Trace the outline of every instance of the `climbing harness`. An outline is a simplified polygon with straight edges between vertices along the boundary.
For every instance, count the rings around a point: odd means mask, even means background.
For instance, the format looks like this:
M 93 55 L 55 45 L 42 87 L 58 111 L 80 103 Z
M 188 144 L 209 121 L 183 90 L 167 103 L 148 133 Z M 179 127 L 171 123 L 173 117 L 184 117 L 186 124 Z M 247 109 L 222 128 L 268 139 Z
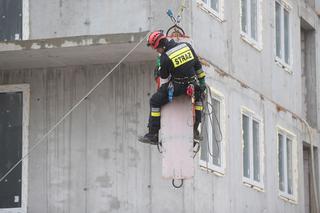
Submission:
M 179 84 L 192 84 L 196 82 L 196 76 L 194 76 L 190 77 L 176 78 L 174 78 L 172 80 L 173 82 Z

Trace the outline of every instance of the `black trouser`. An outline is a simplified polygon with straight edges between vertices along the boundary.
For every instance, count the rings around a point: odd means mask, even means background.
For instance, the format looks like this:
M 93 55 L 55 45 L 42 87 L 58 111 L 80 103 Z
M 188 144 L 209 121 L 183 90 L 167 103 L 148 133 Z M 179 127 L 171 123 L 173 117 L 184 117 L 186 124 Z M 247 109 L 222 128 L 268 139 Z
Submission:
M 161 107 L 169 102 L 168 97 L 168 90 L 169 82 L 164 84 L 159 88 L 157 92 L 153 94 L 150 100 L 150 114 L 148 128 L 149 126 L 149 132 L 152 133 L 158 133 L 158 132 L 160 128 L 160 111 Z M 198 85 L 194 85 L 195 87 L 195 117 L 195 122 L 194 126 L 197 127 L 201 121 L 202 103 L 201 97 L 201 93 L 200 89 Z M 181 84 L 173 83 L 174 89 L 173 97 L 174 95 L 174 97 L 186 94 L 186 90 L 188 86 L 188 84 Z

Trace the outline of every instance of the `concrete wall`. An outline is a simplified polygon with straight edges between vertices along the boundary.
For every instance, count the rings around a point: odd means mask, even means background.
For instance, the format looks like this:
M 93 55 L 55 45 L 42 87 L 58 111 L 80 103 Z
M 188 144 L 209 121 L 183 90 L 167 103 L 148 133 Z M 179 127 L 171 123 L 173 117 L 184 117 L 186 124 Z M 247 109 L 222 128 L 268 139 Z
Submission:
M 263 100 L 260 95 L 247 88 L 242 87 L 240 83 L 230 78 L 217 74 L 212 67 L 208 68 L 208 84 L 222 93 L 225 98 L 226 123 L 226 134 L 224 138 L 226 145 L 226 167 L 224 176 L 217 176 L 200 168 L 198 156 L 194 162 L 196 166 L 195 178 L 187 181 L 182 189 L 174 189 L 171 185 L 171 181 L 161 179 L 161 159 L 156 147 L 138 143 L 136 137 L 146 131 L 148 107 L 148 99 L 151 93 L 155 91 L 152 76 L 153 62 L 137 62 L 123 64 L 67 119 L 59 127 L 52 135 L 29 156 L 29 173 L 28 212 L 36 213 L 51 212 L 88 212 L 92 213 L 115 212 L 241 212 L 281 212 L 300 213 L 304 211 L 303 165 L 302 154 L 302 141 L 308 139 L 300 123 L 290 113 L 278 112 L 276 106 L 267 100 Z M 30 84 L 30 147 L 80 98 L 111 68 L 113 64 L 55 68 L 0 71 L 0 85 L 25 83 Z M 264 191 L 260 192 L 247 186 L 242 183 L 241 109 L 242 105 L 254 110 L 264 119 L 264 129 Z M 298 164 L 296 185 L 297 189 L 297 204 L 292 204 L 281 199 L 278 195 L 276 125 L 281 125 L 296 134 L 297 148 L 296 159 Z M 318 141 L 317 134 L 314 141 Z
M 146 115 L 148 111 L 148 94 L 151 87 L 150 75 L 150 65 L 145 63 L 123 65 L 91 96 L 51 135 L 45 143 L 39 146 L 35 152 L 30 155 L 29 162 L 29 177 L 28 212 L 112 212 L 129 212 L 133 209 L 137 212 L 146 212 L 149 201 L 150 167 L 150 147 L 139 145 L 136 140 L 138 132 L 144 133 L 146 124 Z M 0 74 L 1 84 L 18 84 L 24 82 L 30 84 L 31 97 L 30 116 L 30 147 L 80 98 L 113 66 L 109 65 L 25 70 L 11 70 Z
M 70 36 L 89 35 L 107 34 L 131 32 L 140 32 L 148 30 L 149 26 L 148 16 L 150 16 L 149 11 L 150 4 L 149 0 L 135 0 L 131 1 L 127 0 L 116 1 L 110 0 L 57 0 L 51 1 L 29 0 L 30 39 L 36 39 L 62 37 Z
M 25 13 L 30 17 L 24 17 L 24 23 L 29 25 L 25 31 L 28 31 L 29 39 L 38 39 L 62 37 L 86 35 L 112 34 L 119 33 L 124 33 L 141 32 L 149 30 L 161 29 L 165 30 L 173 24 L 170 19 L 166 14 L 166 10 L 171 9 L 176 15 L 181 5 L 181 0 L 166 0 L 162 1 L 150 0 L 135 0 L 131 1 L 127 0 L 116 1 L 112 0 L 57 0 L 46 2 L 39 0 L 23 0 L 29 9 Z M 191 15 L 191 7 L 194 1 L 186 1 L 186 8 L 184 12 L 182 22 L 187 31 L 190 31 Z
M 240 1 L 225 1 L 224 19 L 223 23 L 217 18 L 203 11 L 197 4 L 193 3 L 193 15 L 194 17 L 192 34 L 196 48 L 204 57 L 225 71 L 229 73 L 258 91 L 298 114 L 303 116 L 303 110 L 301 106 L 302 99 L 301 76 L 300 16 L 309 22 L 318 33 L 319 26 L 318 19 L 314 11 L 307 5 L 300 1 L 287 1 L 292 8 L 290 14 L 291 27 L 292 65 L 292 74 L 286 71 L 275 63 L 275 38 L 274 1 L 262 1 L 262 49 L 259 50 L 253 47 L 240 36 Z M 318 53 L 316 51 L 317 61 L 317 66 L 319 62 Z M 316 38 L 316 46 L 318 50 L 318 36 Z M 202 27 L 200 32 L 199 23 Z
M 304 125 L 289 112 L 279 111 L 273 101 L 302 117 L 306 118 L 302 84 L 300 34 L 300 15 L 316 30 L 315 42 L 316 46 L 316 67 L 319 67 L 318 19 L 313 9 L 299 1 L 287 1 L 291 4 L 293 66 L 291 75 L 274 62 L 274 1 L 262 1 L 263 27 L 263 50 L 255 49 L 240 37 L 239 1 L 225 1 L 224 17 L 222 21 L 208 14 L 193 1 L 189 0 L 184 15 L 183 25 L 188 34 L 192 36 L 195 49 L 204 57 L 213 64 L 245 84 L 224 75 L 218 75 L 213 66 L 204 68 L 208 74 L 207 83 L 225 96 L 226 128 L 226 170 L 224 175 L 220 177 L 202 170 L 198 165 L 199 160 L 195 159 L 196 166 L 195 179 L 185 182 L 184 188 L 177 190 L 172 188 L 170 181 L 161 179 L 161 169 L 160 156 L 155 147 L 139 144 L 136 139 L 137 135 L 144 133 L 147 120 L 149 94 L 155 91 L 152 79 L 153 62 L 138 62 L 124 64 L 57 129 L 29 158 L 29 179 L 28 208 L 29 212 L 122 212 L 284 212 L 297 213 L 304 212 L 304 202 L 302 141 L 310 142 Z M 129 1 L 114 2 L 74 1 L 45 2 L 30 0 L 30 26 L 31 38 L 46 38 L 76 35 L 142 31 L 148 29 L 164 28 L 170 26 L 170 21 L 163 12 L 169 8 L 176 10 L 180 1 Z M 52 126 L 62 115 L 69 108 L 91 88 L 112 65 L 106 64 L 55 68 L 29 69 L 0 71 L 0 84 L 10 84 L 27 83 L 31 85 L 30 146 Z M 242 106 L 252 109 L 262 117 L 264 128 L 264 188 L 261 192 L 243 185 L 242 176 L 241 116 L 240 111 Z M 296 171 L 297 203 L 293 204 L 283 200 L 278 195 L 276 127 L 278 124 L 296 134 Z M 319 96 L 319 77 L 315 76 L 317 80 L 312 82 L 311 88 L 317 88 L 317 96 Z M 314 129 L 314 142 L 319 147 L 319 136 Z M 319 112 L 319 98 L 317 100 L 315 113 Z M 151 26 L 148 20 L 149 14 L 151 18 Z M 319 127 L 320 116 L 317 117 Z

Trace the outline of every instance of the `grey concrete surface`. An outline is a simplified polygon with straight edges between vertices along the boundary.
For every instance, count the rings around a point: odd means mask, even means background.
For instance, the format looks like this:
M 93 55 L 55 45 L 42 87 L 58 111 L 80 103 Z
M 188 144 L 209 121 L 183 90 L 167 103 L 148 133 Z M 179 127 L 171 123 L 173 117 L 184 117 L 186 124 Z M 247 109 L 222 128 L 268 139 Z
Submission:
M 313 7 L 301 0 L 286 0 L 290 5 L 292 67 L 289 73 L 275 62 L 274 43 L 274 1 L 262 1 L 262 49 L 256 49 L 240 36 L 239 1 L 224 1 L 224 11 L 221 19 L 203 10 L 195 0 L 187 0 L 182 23 L 185 30 L 191 36 L 195 50 L 212 65 L 203 69 L 207 72 L 207 83 L 225 97 L 225 136 L 226 151 L 225 173 L 221 176 L 200 169 L 198 157 L 194 161 L 196 169 L 194 179 L 186 182 L 180 191 L 172 188 L 170 181 L 161 179 L 161 158 L 156 148 L 140 144 L 136 140 L 137 135 L 145 133 L 150 93 L 155 91 L 152 73 L 155 54 L 144 47 L 138 48 L 138 54 L 124 64 L 99 87 L 29 158 L 29 173 L 28 212 L 37 213 L 50 212 L 98 212 L 184 212 L 223 212 L 299 213 L 304 212 L 304 192 L 303 168 L 302 141 L 310 142 L 307 130 L 298 117 L 313 122 L 313 143 L 319 148 L 319 128 L 320 120 L 319 75 L 316 71 L 320 64 L 319 51 L 319 19 Z M 30 0 L 30 34 L 32 39 L 48 39 L 44 46 L 36 42 L 1 44 L 0 57 L 0 85 L 26 83 L 31 85 L 30 130 L 30 146 L 43 134 L 113 66 L 116 61 L 138 41 L 141 36 L 135 37 L 135 42 L 131 43 L 124 39 L 124 43 L 111 45 L 103 39 L 89 40 L 100 34 L 141 32 L 159 28 L 166 29 L 171 23 L 165 14 L 167 8 L 177 11 L 180 1 L 115 1 L 49 1 Z M 249 108 L 262 118 L 264 134 L 263 141 L 264 151 L 263 190 L 259 191 L 242 184 L 241 106 Z M 278 184 L 276 128 L 279 124 L 295 134 L 295 176 L 296 202 L 292 203 L 280 198 Z M 301 47 L 301 17 L 315 31 L 314 42 L 314 66 L 306 76 L 302 70 Z M 60 46 L 66 42 L 58 37 L 81 36 L 70 47 Z M 52 46 L 50 41 L 59 42 Z M 28 43 L 29 49 L 23 50 Z
M 120 61 L 137 43 L 146 38 L 147 32 L 141 33 L 113 34 L 108 35 L 90 36 L 83 36 L 35 40 L 7 42 L 0 42 L 0 69 L 15 69 L 66 66 L 75 65 L 96 64 L 111 63 Z M 155 53 L 146 47 L 146 40 L 144 40 L 141 45 L 138 46 L 134 53 L 125 60 L 130 61 L 150 60 L 156 57 Z
M 30 39 L 37 39 L 74 36 L 89 35 L 110 34 L 128 32 L 138 32 L 145 31 L 149 28 L 149 23 L 148 19 L 149 15 L 149 10 L 148 10 L 150 2 L 147 0 L 135 0 L 131 1 L 127 0 L 114 1 L 110 0 L 79 0 L 81 1 L 57 0 L 48 2 L 39 0 L 29 0 L 30 16 Z
M 290 113 L 278 111 L 275 105 L 247 88 L 243 88 L 239 82 L 218 74 L 212 67 L 207 68 L 208 74 L 207 83 L 221 92 L 225 97 L 227 118 L 225 123 L 227 131 L 224 139 L 226 143 L 226 173 L 220 177 L 200 169 L 198 156 L 194 161 L 196 170 L 194 179 L 186 181 L 183 189 L 174 189 L 169 181 L 161 178 L 161 158 L 156 147 L 138 143 L 136 137 L 146 131 L 148 107 L 148 99 L 155 90 L 152 74 L 153 62 L 135 62 L 122 64 L 106 81 L 49 136 L 47 141 L 38 147 L 29 157 L 29 175 L 28 212 L 188 212 L 303 212 L 303 181 L 302 140 L 309 141 L 300 124 Z M 34 145 L 35 140 L 45 132 L 111 68 L 112 64 L 0 71 L 0 85 L 25 83 L 30 84 L 31 97 L 30 116 L 30 146 Z M 240 108 L 245 105 L 255 111 L 263 117 L 265 137 L 263 141 L 265 152 L 264 159 L 264 190 L 261 192 L 242 184 L 241 147 L 241 133 Z M 278 124 L 285 126 L 297 135 L 296 141 L 298 162 L 297 166 L 297 204 L 292 204 L 279 198 L 278 192 L 276 130 Z M 317 134 L 315 140 L 319 146 Z

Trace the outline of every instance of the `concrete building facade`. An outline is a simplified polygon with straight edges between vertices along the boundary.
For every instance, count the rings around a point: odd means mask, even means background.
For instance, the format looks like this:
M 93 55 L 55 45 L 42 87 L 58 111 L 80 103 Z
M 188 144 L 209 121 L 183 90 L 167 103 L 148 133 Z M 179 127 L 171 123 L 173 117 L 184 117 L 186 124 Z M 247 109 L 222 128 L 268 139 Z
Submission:
M 88 212 L 92 213 L 115 212 L 256 212 L 285 213 L 317 212 L 316 190 L 319 198 L 319 173 L 320 79 L 317 70 L 320 65 L 319 49 L 319 33 L 320 25 L 318 14 L 320 0 L 240 0 L 236 1 L 216 0 L 156 1 L 152 0 L 116 1 L 80 0 L 59 0 L 47 2 L 36 0 L 22 0 L 21 33 L 16 38 L 24 39 L 0 42 L 0 98 L 1 112 L 0 129 L 4 141 L 12 141 L 6 132 L 10 132 L 13 123 L 20 135 L 18 157 L 13 160 L 4 154 L 0 178 L 19 159 L 30 152 L 23 162 L 16 183 L 17 195 L 5 183 L 11 183 L 10 176 L 3 180 L 2 187 L 6 187 L 1 196 L 0 213 L 15 212 L 30 213 L 57 212 Z M 156 53 L 146 47 L 145 39 L 148 32 L 157 29 L 166 29 L 172 25 L 165 13 L 167 9 L 178 10 L 184 2 L 181 25 L 189 36 L 196 51 L 205 62 L 203 68 L 207 74 L 206 82 L 210 88 L 210 115 L 212 122 L 206 123 L 205 128 L 208 133 L 194 162 L 196 170 L 194 178 L 186 181 L 181 189 L 172 188 L 171 181 L 161 179 L 161 156 L 156 147 L 139 143 L 136 137 L 145 133 L 149 106 L 149 98 L 155 90 L 153 75 Z M 134 51 L 41 143 L 36 143 L 136 45 Z M 9 112 L 21 112 L 18 120 Z

